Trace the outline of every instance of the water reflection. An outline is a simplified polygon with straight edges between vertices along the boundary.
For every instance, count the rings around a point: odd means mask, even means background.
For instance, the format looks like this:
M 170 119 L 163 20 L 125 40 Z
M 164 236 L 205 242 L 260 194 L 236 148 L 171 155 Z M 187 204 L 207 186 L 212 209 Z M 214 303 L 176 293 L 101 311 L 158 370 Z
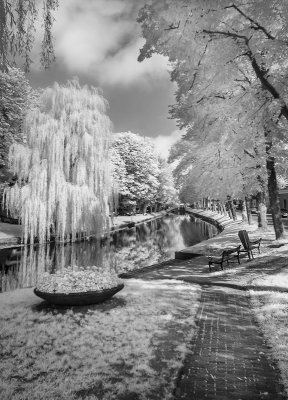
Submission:
M 154 220 L 137 225 L 133 228 L 115 232 L 108 237 L 100 240 L 95 239 L 79 243 L 61 245 L 39 246 L 27 246 L 23 248 L 9 248 L 0 250 L 0 267 L 1 291 L 10 291 L 18 288 L 34 286 L 40 274 L 45 271 L 54 272 L 70 265 L 87 266 L 96 265 L 103 268 L 110 268 L 115 269 L 119 272 L 130 270 L 174 258 L 174 252 L 190 246 L 215 235 L 217 231 L 215 227 L 200 220 L 189 216 L 179 216 L 175 215 Z

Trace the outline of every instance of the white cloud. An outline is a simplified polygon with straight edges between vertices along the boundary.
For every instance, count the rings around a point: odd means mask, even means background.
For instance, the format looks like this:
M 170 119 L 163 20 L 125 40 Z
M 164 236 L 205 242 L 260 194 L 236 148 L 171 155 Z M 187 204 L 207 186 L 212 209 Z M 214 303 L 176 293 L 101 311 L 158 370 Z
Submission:
M 161 156 L 167 159 L 168 157 L 170 148 L 180 139 L 183 133 L 178 130 L 174 130 L 171 134 L 166 136 L 164 135 L 159 135 L 150 139 L 152 140 L 154 144 L 156 149 Z
M 106 59 L 98 68 L 99 75 L 101 83 L 113 85 L 117 84 L 126 85 L 138 83 L 139 84 L 147 84 L 160 79 L 163 78 L 167 79 L 168 75 L 167 68 L 167 62 L 164 57 L 157 55 L 150 59 L 140 63 L 137 60 L 139 49 L 144 42 L 140 39 L 121 49 L 114 57 Z
M 80 3 L 78 0 L 62 0 L 56 15 L 56 20 L 54 32 L 56 57 L 67 68 L 71 75 L 84 74 L 94 77 L 99 84 L 113 85 L 146 84 L 152 81 L 157 82 L 162 78 L 167 80 L 167 63 L 164 57 L 156 56 L 141 63 L 137 61 L 139 50 L 143 43 L 143 39 L 140 39 L 140 30 L 136 20 L 135 4 L 129 0 L 103 0 L 91 1 L 85 0 Z

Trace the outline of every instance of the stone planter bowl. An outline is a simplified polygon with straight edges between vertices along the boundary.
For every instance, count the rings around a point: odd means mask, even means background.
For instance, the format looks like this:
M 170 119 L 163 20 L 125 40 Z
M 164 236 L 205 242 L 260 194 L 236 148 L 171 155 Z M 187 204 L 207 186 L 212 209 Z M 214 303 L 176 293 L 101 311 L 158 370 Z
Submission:
M 35 288 L 34 290 L 34 294 L 50 303 L 55 305 L 66 306 L 81 306 L 85 305 L 101 303 L 109 299 L 118 292 L 124 288 L 124 283 L 117 286 L 107 289 L 96 291 L 91 291 L 76 293 L 53 293 L 43 292 Z

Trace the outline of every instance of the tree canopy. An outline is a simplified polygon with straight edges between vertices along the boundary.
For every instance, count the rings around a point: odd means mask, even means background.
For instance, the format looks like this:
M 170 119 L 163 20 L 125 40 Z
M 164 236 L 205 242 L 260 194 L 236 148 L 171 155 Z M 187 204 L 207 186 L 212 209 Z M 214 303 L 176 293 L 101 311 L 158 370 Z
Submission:
M 288 54 L 287 42 L 288 4 L 283 0 L 272 1 L 268 0 L 244 1 L 182 0 L 175 2 L 171 0 L 154 1 L 140 10 L 138 21 L 142 27 L 143 36 L 147 40 L 140 52 L 139 61 L 158 53 L 168 57 L 171 65 L 171 79 L 177 83 L 176 102 L 170 109 L 171 116 L 176 119 L 179 127 L 185 130 L 184 140 L 191 143 L 194 153 L 188 155 L 188 151 L 182 146 L 184 152 L 181 157 L 177 151 L 172 151 L 172 159 L 179 158 L 176 174 L 186 193 L 185 184 L 191 185 L 194 175 L 194 189 L 217 188 L 224 194 L 245 195 L 248 188 L 251 194 L 258 190 L 263 190 L 267 181 L 273 218 L 280 214 L 279 203 L 272 193 L 277 192 L 277 183 L 274 177 L 279 160 L 279 151 L 287 141 L 288 118 L 286 77 L 288 70 L 287 58 Z M 226 154 L 221 163 L 219 154 Z M 182 149 L 178 143 L 177 150 Z M 231 193 L 225 193 L 229 188 Z
M 121 132 L 114 135 L 112 146 L 113 151 L 116 156 L 112 161 L 114 165 L 115 175 L 115 180 L 118 181 L 120 197 L 120 208 L 126 208 L 131 211 L 137 208 L 141 209 L 145 212 L 146 207 L 149 205 L 154 206 L 158 203 L 164 205 L 171 205 L 177 203 L 177 196 L 171 171 L 168 167 L 164 160 L 160 160 L 150 139 L 131 132 Z
M 23 132 L 23 121 L 28 110 L 36 106 L 38 95 L 31 87 L 23 72 L 16 68 L 11 68 L 9 67 L 6 73 L 0 70 L 0 183 L 2 184 L 6 177 L 7 173 L 9 148 L 14 142 L 22 143 L 25 139 Z

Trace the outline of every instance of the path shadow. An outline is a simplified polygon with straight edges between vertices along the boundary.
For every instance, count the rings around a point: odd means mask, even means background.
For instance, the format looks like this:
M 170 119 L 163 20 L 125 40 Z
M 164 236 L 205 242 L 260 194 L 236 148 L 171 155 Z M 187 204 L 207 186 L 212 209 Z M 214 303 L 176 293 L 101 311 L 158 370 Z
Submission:
M 173 279 L 180 280 L 201 285 L 213 285 L 234 288 L 240 290 L 253 289 L 257 290 L 258 285 L 252 285 L 253 280 L 265 276 L 271 276 L 287 269 L 287 277 L 288 275 L 288 260 L 285 252 L 279 252 L 278 255 L 262 255 L 250 261 L 246 258 L 241 258 L 241 264 L 235 263 L 231 264 L 222 271 L 217 269 L 210 273 L 208 266 L 208 258 L 203 256 L 196 257 L 185 261 L 179 260 L 171 260 L 171 263 L 168 262 L 160 268 L 155 268 L 149 271 L 140 271 L 133 277 L 145 279 Z M 269 290 L 288 291 L 285 286 L 276 286 L 272 284 L 269 288 L 261 285 L 261 289 Z
M 75 314 L 81 314 L 85 315 L 90 312 L 97 311 L 102 313 L 106 313 L 114 309 L 118 308 L 122 308 L 126 306 L 127 302 L 123 297 L 114 297 L 102 303 L 79 306 L 61 306 L 51 304 L 44 300 L 37 304 L 32 306 L 32 310 L 38 312 L 43 312 L 47 314 L 52 314 L 54 315 L 58 313 L 60 314 L 64 314 L 68 311 L 72 311 L 74 315 Z

